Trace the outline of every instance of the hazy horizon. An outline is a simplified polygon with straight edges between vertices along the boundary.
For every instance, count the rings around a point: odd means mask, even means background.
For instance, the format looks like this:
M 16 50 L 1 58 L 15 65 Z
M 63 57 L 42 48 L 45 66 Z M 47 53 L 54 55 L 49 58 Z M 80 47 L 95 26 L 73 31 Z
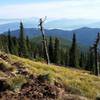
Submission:
M 53 29 L 54 28 L 59 29 L 70 30 L 79 28 L 84 27 L 96 28 L 100 28 L 100 23 L 99 25 L 100 19 L 100 13 L 99 15 L 100 7 L 100 0 L 64 0 L 19 0 L 21 1 L 15 0 L 2 0 L 4 1 L 0 1 L 0 25 L 1 31 L 5 25 L 7 28 L 8 28 L 12 29 L 16 27 L 18 27 L 18 23 L 21 21 L 24 23 L 25 27 L 38 27 L 39 19 L 40 18 L 45 18 L 43 17 L 47 16 L 47 19 L 45 23 L 45 28 L 49 29 Z M 8 24 L 6 25 L 4 24 Z
M 100 20 L 100 14 L 98 13 L 100 9 L 100 0 L 94 0 L 96 1 L 92 0 L 41 0 L 43 1 L 39 0 L 24 0 L 20 1 L 14 0 L 16 1 L 12 0 L 2 0 L 4 1 L 0 1 L 0 19 L 8 19 L 12 18 L 14 19 L 18 18 L 19 19 L 35 17 L 41 18 L 40 17 L 48 16 L 48 18 L 53 19 L 60 19 L 64 18 L 69 19 L 86 19 L 84 20 L 88 19 L 95 20 Z

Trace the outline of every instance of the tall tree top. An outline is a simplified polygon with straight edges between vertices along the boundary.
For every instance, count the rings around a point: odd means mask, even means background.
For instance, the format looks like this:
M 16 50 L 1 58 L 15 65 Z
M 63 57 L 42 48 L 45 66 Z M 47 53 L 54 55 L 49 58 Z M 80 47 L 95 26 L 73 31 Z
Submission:
M 77 34 L 73 33 L 73 42 L 76 42 L 76 35 Z

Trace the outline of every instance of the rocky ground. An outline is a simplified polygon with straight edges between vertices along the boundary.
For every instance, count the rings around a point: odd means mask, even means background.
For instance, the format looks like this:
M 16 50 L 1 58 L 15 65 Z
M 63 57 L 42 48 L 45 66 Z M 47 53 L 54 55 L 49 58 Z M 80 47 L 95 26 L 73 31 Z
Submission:
M 0 100 L 88 100 L 84 97 L 80 96 L 79 95 L 78 91 L 76 94 L 72 94 L 70 93 L 71 89 L 69 88 L 65 88 L 62 84 L 57 82 L 51 83 L 49 82 L 47 78 L 49 77 L 41 75 L 36 76 L 32 74 L 31 74 L 26 70 L 27 69 L 21 66 L 23 65 L 19 62 L 17 62 L 11 63 L 7 55 L 1 54 L 0 57 L 1 62 L 2 60 L 6 62 L 7 64 L 8 62 L 13 66 L 15 66 L 17 70 L 16 73 L 12 73 L 11 68 L 9 69 L 7 69 L 3 63 L 0 63 L 0 71 L 4 73 L 5 73 L 6 77 L 0 77 Z M 7 82 L 7 76 L 11 77 L 15 77 L 17 75 L 21 75 L 25 77 L 27 81 L 28 82 L 26 82 L 22 84 L 20 89 L 15 91 L 11 87 Z
M 0 79 L 0 86 L 2 86 L 2 88 L 0 94 L 0 100 L 87 100 L 86 98 L 78 96 L 79 95 L 73 95 L 68 93 L 68 91 L 65 91 L 64 87 L 62 85 L 55 82 L 55 84 L 51 84 L 46 81 L 45 81 L 39 77 L 35 77 L 32 75 L 30 75 L 29 80 L 27 83 L 23 84 L 19 92 L 12 91 L 10 90 L 10 86 L 6 84 L 4 80 L 1 81 Z

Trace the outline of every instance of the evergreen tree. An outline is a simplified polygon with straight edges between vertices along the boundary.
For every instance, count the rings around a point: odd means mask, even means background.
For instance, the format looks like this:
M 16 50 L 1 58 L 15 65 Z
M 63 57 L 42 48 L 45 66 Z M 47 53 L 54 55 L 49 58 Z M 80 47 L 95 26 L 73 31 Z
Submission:
M 69 64 L 69 58 L 68 49 L 66 49 L 65 56 L 65 66 L 68 66 Z
M 85 62 L 84 61 L 85 57 L 84 59 L 84 53 L 82 51 L 80 57 L 79 62 L 79 66 L 82 68 L 86 67 L 85 66 Z
M 77 47 L 76 38 L 76 34 L 75 33 L 73 34 L 72 45 L 69 52 L 69 58 L 70 56 L 69 61 L 69 66 L 74 67 L 78 67 L 79 66 L 78 63 L 78 53 L 77 49 L 78 51 Z
M 46 56 L 44 51 L 44 47 L 42 43 L 40 43 L 37 47 L 37 53 L 40 58 L 42 58 L 46 59 Z
M 30 48 L 30 52 L 29 53 L 32 59 L 33 57 L 34 59 L 35 49 L 37 48 L 36 45 L 38 44 L 31 42 L 33 41 L 28 40 L 30 41 L 30 46 L 29 46 Z
M 3 51 L 4 51 L 4 47 L 3 43 L 4 39 L 3 41 L 3 36 L 0 36 L 0 50 Z
M 86 64 L 85 69 L 86 70 L 90 71 L 90 54 L 91 53 L 87 52 L 86 60 Z
M 61 65 L 65 65 L 65 55 L 64 48 L 61 48 L 60 53 L 60 59 L 59 57 L 60 63 Z
M 9 53 L 8 46 L 8 36 L 2 35 L 1 36 L 1 50 L 7 53 Z
M 28 36 L 27 35 L 26 39 L 27 51 L 29 59 L 31 56 L 31 44 Z
M 28 53 L 26 43 L 24 29 L 23 24 L 24 23 L 20 22 L 20 29 L 19 42 L 19 56 L 24 57 L 28 57 Z
M 52 37 L 50 37 L 49 44 L 49 48 L 48 46 L 49 52 L 50 63 L 51 62 L 53 62 L 54 54 L 53 56 L 54 47 L 53 49 L 53 44 Z
M 93 52 L 90 52 L 89 60 L 90 70 L 91 71 L 94 73 L 95 68 L 94 67 L 94 57 Z
M 18 55 L 18 50 L 19 46 L 18 43 L 18 39 L 15 37 L 12 38 L 12 39 L 14 46 L 14 54 L 17 55 Z
M 8 48 L 5 48 L 9 50 L 9 53 L 14 54 L 14 46 L 11 35 L 10 34 L 10 29 L 8 32 Z
M 59 64 L 59 58 L 60 60 L 59 54 L 59 50 L 60 48 L 59 43 L 59 39 L 57 38 L 55 38 L 55 42 L 54 49 L 54 63 Z
M 98 48 L 100 41 L 100 33 L 98 33 L 97 36 L 94 46 L 94 50 L 95 58 L 95 75 L 97 75 L 97 77 L 100 73 L 100 67 L 98 63 L 99 63 L 98 54 Z
M 44 43 L 42 42 L 41 46 L 42 58 L 44 58 L 47 61 L 46 51 L 45 52 Z M 47 43 L 47 40 L 45 40 L 46 42 Z M 47 46 L 48 44 L 46 44 Z M 40 49 L 40 48 L 39 49 Z M 40 50 L 39 50 L 40 51 Z

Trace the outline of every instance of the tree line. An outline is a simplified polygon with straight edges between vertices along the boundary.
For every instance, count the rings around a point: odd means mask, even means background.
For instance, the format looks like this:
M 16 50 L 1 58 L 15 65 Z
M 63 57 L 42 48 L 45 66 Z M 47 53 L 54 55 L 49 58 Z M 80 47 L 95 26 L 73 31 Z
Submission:
M 54 64 L 61 65 L 67 67 L 69 67 L 67 66 L 75 68 L 84 69 L 90 71 L 95 74 L 95 57 L 93 53 L 89 50 L 85 51 L 82 51 L 79 47 L 77 42 L 77 38 L 75 33 L 73 33 L 72 42 L 70 47 L 62 47 L 60 41 L 60 39 L 56 37 L 51 37 L 50 35 L 49 40 L 47 40 L 48 53 L 49 53 L 50 62 Z M 24 27 L 22 22 L 20 22 L 20 27 L 19 31 L 20 33 L 18 38 L 13 36 L 11 36 L 11 32 L 9 28 L 8 33 L 7 35 L 1 35 L 0 38 L 0 50 L 1 50 L 8 53 L 13 54 L 18 56 L 27 58 L 32 59 L 39 59 L 43 60 L 42 59 L 46 60 L 46 56 L 44 50 L 43 42 L 39 43 L 40 44 L 33 43 L 29 37 L 25 35 Z

